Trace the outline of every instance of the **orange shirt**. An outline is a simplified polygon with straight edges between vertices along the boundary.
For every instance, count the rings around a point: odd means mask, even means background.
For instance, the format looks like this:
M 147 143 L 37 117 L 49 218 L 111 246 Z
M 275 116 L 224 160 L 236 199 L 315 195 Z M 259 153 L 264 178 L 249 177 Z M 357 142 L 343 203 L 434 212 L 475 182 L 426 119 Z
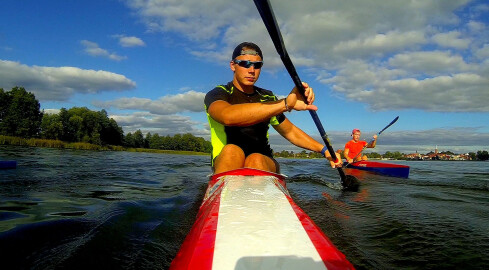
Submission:
M 351 140 L 345 144 L 345 150 L 348 149 L 349 149 L 348 157 L 352 159 L 356 156 L 357 156 L 360 151 L 368 144 L 366 141 L 360 141 L 356 142 L 353 140 Z

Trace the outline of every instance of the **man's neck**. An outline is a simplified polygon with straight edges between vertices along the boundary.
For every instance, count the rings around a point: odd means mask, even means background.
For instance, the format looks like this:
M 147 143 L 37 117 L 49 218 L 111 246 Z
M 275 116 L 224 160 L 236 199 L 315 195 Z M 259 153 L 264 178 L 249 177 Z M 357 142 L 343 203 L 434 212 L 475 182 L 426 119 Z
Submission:
M 233 79 L 233 85 L 239 90 L 247 94 L 253 94 L 254 92 L 254 85 L 245 85 L 241 84 L 235 79 Z

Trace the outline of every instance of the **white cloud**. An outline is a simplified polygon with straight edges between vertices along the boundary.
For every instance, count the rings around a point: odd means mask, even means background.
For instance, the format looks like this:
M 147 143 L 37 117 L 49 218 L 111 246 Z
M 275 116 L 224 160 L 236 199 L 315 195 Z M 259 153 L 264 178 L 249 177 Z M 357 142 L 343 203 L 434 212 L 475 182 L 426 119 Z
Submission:
M 163 96 L 156 100 L 152 100 L 147 98 L 130 97 L 120 98 L 115 100 L 102 102 L 93 102 L 95 106 L 102 108 L 116 108 L 120 110 L 129 110 L 134 112 L 122 114 L 117 114 L 112 116 L 124 130 L 126 132 L 133 132 L 139 129 L 144 133 L 150 132 L 162 135 L 174 134 L 191 133 L 197 136 L 202 136 L 209 140 L 210 131 L 207 123 L 203 123 L 192 120 L 189 116 L 180 115 L 180 113 L 187 112 L 194 112 L 203 113 L 204 109 L 204 101 L 205 93 L 191 90 L 180 94 Z
M 159 115 L 169 115 L 185 111 L 196 112 L 204 112 L 204 101 L 205 93 L 193 91 L 189 91 L 181 94 L 171 95 L 162 97 L 156 100 L 150 100 L 152 99 L 134 97 L 130 98 L 122 98 L 111 101 L 101 102 L 95 102 L 95 106 L 107 108 L 112 107 L 124 110 L 148 111 L 152 114 Z
M 58 114 L 60 111 L 60 109 L 45 109 L 42 111 L 46 114 Z
M 116 39 L 117 37 L 119 41 L 119 44 L 123 47 L 139 47 L 146 46 L 145 42 L 141 39 L 137 37 L 133 36 L 115 35 Z
M 39 100 L 49 100 L 64 101 L 68 100 L 76 93 L 96 93 L 106 91 L 120 91 L 136 88 L 136 83 L 122 75 L 102 70 L 86 70 L 74 67 L 53 67 L 29 66 L 13 61 L 0 60 L 0 87 L 8 90 L 16 86 L 22 86 L 28 91 L 34 93 Z
M 360 61 L 349 61 L 333 77 L 320 79 L 325 83 L 334 84 L 335 90 L 344 94 L 348 99 L 368 104 L 372 110 L 384 110 L 417 109 L 442 112 L 450 111 L 467 112 L 489 112 L 489 96 L 486 91 L 489 84 L 489 77 L 473 72 L 461 72 L 448 75 L 440 74 L 430 77 L 422 77 L 410 71 L 422 67 L 421 64 L 412 63 L 406 70 L 380 67 Z M 409 64 L 410 62 L 401 58 L 394 61 L 395 64 Z
M 478 67 L 473 67 L 465 62 L 462 56 L 458 55 L 454 55 L 447 51 L 419 51 L 415 52 L 411 52 L 398 54 L 388 60 L 389 65 L 395 68 L 400 68 L 410 73 L 431 75 L 436 74 L 448 74 L 472 70 L 476 71 Z
M 198 41 L 206 41 L 219 36 L 221 28 L 228 25 L 238 14 L 250 12 L 249 6 L 223 0 L 207 1 L 192 0 L 180 1 L 163 0 L 159 1 L 130 1 L 126 1 L 128 6 L 136 11 L 146 24 L 151 31 L 168 31 L 181 33 L 191 40 Z
M 127 57 L 125 56 L 120 56 L 115 53 L 111 53 L 108 51 L 104 49 L 100 48 L 98 44 L 94 42 L 86 40 L 82 40 L 80 43 L 85 47 L 84 51 L 89 55 L 97 57 L 102 57 L 107 58 L 111 60 L 117 61 L 121 61 L 127 59 Z
M 351 56 L 351 54 L 368 56 L 369 55 L 375 55 L 379 53 L 383 54 L 414 46 L 425 43 L 424 33 L 417 31 L 402 32 L 392 31 L 385 34 L 375 34 L 375 36 L 341 42 L 340 42 L 333 48 L 333 52 L 349 55 Z
M 482 48 L 476 50 L 475 55 L 480 59 L 485 60 L 489 59 L 489 44 L 485 44 Z
M 482 30 L 483 32 L 486 27 L 487 26 L 483 23 L 476 21 L 472 21 L 472 20 L 467 23 L 467 27 L 468 27 L 470 31 L 480 33 Z
M 435 0 L 417 1 L 330 1 L 320 0 L 302 1 L 287 0 L 277 1 L 271 0 L 288 51 L 296 67 L 308 67 L 310 72 L 316 72 L 318 80 L 329 85 L 331 89 L 349 100 L 362 102 L 374 110 L 397 109 L 401 108 L 434 111 L 488 111 L 487 78 L 488 69 L 486 46 L 489 38 L 481 29 L 486 29 L 487 5 L 471 6 L 468 0 L 447 0 L 441 5 Z M 178 33 L 185 41 L 180 43 L 196 56 L 206 55 L 205 59 L 228 61 L 232 50 L 238 43 L 244 40 L 255 42 L 263 48 L 267 70 L 283 66 L 252 1 L 227 1 L 223 0 L 203 1 L 194 0 L 182 1 L 159 0 L 147 1 L 125 1 L 146 24 L 149 30 Z
M 157 115 L 146 112 L 136 112 L 131 114 L 118 114 L 110 115 L 123 129 L 126 134 L 130 132 L 133 133 L 139 129 L 145 134 L 149 132 L 153 134 L 157 133 L 162 136 L 187 133 L 190 133 L 196 136 L 200 136 L 209 137 L 209 131 L 201 123 L 191 120 L 190 117 L 178 115 Z
M 445 33 L 441 33 L 435 34 L 432 38 L 434 42 L 440 46 L 445 47 L 449 47 L 459 49 L 467 49 L 471 41 L 468 39 L 464 39 L 460 38 L 461 34 L 459 31 L 450 31 L 452 32 Z

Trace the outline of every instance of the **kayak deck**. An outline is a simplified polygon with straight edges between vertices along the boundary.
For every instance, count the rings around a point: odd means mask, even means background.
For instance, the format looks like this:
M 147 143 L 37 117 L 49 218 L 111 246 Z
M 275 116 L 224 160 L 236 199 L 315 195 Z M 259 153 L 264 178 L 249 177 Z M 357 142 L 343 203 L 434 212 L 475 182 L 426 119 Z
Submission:
M 346 168 L 362 170 L 393 177 L 408 178 L 409 174 L 410 167 L 406 165 L 402 165 L 389 163 L 378 162 L 368 161 L 359 161 L 349 164 L 348 164 Z
M 213 176 L 210 181 L 203 203 L 197 215 L 197 219 L 172 264 L 170 269 L 354 269 L 341 252 L 340 252 L 314 223 L 292 200 L 285 186 L 284 176 L 252 169 L 245 168 Z

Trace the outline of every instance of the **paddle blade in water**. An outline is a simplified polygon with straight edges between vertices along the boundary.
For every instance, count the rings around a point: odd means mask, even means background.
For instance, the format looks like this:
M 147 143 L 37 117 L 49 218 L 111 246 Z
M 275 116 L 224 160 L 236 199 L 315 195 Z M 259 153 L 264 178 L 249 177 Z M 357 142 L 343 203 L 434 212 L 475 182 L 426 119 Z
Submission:
M 343 190 L 352 191 L 358 191 L 358 189 L 360 185 L 360 183 L 357 178 L 351 175 L 346 175 L 345 179 L 343 184 L 344 188 Z

